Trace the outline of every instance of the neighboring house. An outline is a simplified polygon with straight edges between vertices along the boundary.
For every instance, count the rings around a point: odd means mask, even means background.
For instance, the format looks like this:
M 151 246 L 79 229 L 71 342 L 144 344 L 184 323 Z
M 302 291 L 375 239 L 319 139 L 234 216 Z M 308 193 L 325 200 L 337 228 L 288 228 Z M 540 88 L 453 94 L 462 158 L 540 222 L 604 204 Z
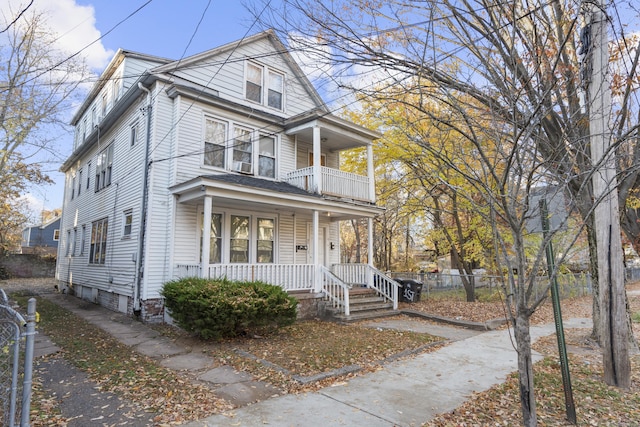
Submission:
M 53 254 L 57 253 L 60 233 L 61 221 L 61 217 L 55 217 L 47 222 L 39 225 L 30 226 L 23 229 L 22 234 L 22 239 L 21 243 L 22 253 Z
M 141 315 L 144 321 L 162 320 L 163 311 L 160 293 L 163 283 L 180 277 L 194 276 L 267 281 L 290 291 L 303 291 L 329 301 L 340 310 L 349 313 L 349 282 L 371 286 L 397 307 L 397 287 L 370 265 L 339 266 L 339 220 L 367 218 L 371 235 L 374 217 L 381 211 L 375 205 L 372 142 L 379 134 L 332 115 L 296 62 L 272 31 L 268 31 L 177 61 L 119 50 L 71 122 L 76 129 L 73 153 L 60 168 L 67 176 L 56 278 L 78 296 L 119 311 Z M 361 176 L 339 170 L 340 152 L 363 146 L 368 160 L 368 175 Z

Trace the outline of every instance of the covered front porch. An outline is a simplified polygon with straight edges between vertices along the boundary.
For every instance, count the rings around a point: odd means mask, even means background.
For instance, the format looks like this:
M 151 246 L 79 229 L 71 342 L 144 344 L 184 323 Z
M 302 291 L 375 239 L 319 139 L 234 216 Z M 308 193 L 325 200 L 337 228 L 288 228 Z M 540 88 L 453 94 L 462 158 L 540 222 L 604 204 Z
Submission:
M 320 295 L 334 307 L 348 315 L 350 311 L 350 294 L 353 289 L 369 288 L 397 308 L 397 284 L 369 264 L 339 264 L 339 221 L 354 218 L 366 218 L 369 226 L 369 242 L 373 242 L 373 218 L 380 210 L 372 205 L 329 200 L 285 183 L 266 182 L 257 178 L 224 174 L 198 177 L 172 189 L 176 197 L 176 230 L 171 277 L 175 279 L 185 277 L 224 278 L 245 281 L 258 280 L 282 287 L 285 291 Z M 368 246 L 368 259 L 373 260 L 373 247 Z

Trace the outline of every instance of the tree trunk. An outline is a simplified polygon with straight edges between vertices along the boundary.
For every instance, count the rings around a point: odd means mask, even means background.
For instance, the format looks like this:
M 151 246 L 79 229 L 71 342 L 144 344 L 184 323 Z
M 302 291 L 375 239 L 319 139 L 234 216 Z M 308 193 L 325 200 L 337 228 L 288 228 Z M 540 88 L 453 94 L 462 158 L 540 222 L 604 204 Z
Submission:
M 518 307 L 518 313 L 515 322 L 515 336 L 517 349 L 520 393 L 520 397 L 523 416 L 523 425 L 526 427 L 533 427 L 537 426 L 536 404 L 535 400 L 533 366 L 531 348 L 530 324 L 529 317 L 525 312 L 524 307 Z
M 356 257 L 355 262 L 357 263 L 361 263 L 361 242 L 360 229 L 358 221 L 352 218 L 351 223 L 354 230 L 354 234 L 356 245 Z
M 587 217 L 586 229 L 588 242 L 589 260 L 589 269 L 591 277 L 592 297 L 592 316 L 593 322 L 591 338 L 597 342 L 602 346 L 601 316 L 600 311 L 600 303 L 599 299 L 600 291 L 598 283 L 598 273 L 597 250 L 596 234 L 594 224 L 594 217 L 592 213 Z

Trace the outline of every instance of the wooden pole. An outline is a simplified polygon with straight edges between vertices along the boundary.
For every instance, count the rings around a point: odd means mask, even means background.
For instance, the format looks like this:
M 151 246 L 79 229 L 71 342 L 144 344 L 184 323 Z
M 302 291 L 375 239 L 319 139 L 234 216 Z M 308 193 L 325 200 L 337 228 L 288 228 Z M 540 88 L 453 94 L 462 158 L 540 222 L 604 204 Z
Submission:
M 605 382 L 610 385 L 626 388 L 630 387 L 630 363 L 628 347 L 628 331 L 626 315 L 623 256 L 621 238 L 619 208 L 618 204 L 615 153 L 611 146 L 611 94 L 608 79 L 608 67 L 609 59 L 606 10 L 603 0 L 598 0 L 592 4 L 590 12 L 591 39 L 592 43 L 588 53 L 592 60 L 592 76 L 589 88 L 590 140 L 592 163 L 597 169 L 592 178 L 594 194 L 596 201 L 595 214 L 598 267 L 598 276 L 600 291 L 600 303 L 604 374 Z

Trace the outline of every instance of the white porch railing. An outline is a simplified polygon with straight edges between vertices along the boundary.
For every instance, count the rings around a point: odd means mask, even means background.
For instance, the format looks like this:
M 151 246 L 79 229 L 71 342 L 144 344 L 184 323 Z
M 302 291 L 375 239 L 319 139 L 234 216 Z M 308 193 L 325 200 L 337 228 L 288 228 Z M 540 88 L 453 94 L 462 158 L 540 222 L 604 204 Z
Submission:
M 353 199 L 367 201 L 371 201 L 369 189 L 370 184 L 368 177 L 346 172 L 336 169 L 321 166 L 322 194 L 331 195 Z M 315 192 L 318 187 L 313 173 L 314 167 L 307 167 L 288 173 L 285 179 L 290 184 L 310 192 Z
M 352 285 L 365 286 L 376 290 L 380 296 L 393 303 L 393 309 L 398 310 L 398 292 L 399 284 L 383 273 L 367 264 L 334 264 L 330 270 L 323 266 L 319 266 L 319 273 L 320 289 L 332 306 L 339 309 L 349 316 L 350 310 L 349 290 Z M 310 264 L 217 264 L 209 266 L 207 278 L 226 278 L 230 280 L 249 281 L 259 280 L 271 284 L 279 286 L 288 291 L 301 290 L 314 291 L 314 278 L 316 270 L 315 266 Z M 200 276 L 200 265 L 193 263 L 178 263 L 174 269 L 174 279 L 185 277 Z
M 397 311 L 398 305 L 398 289 L 400 285 L 391 278 L 380 271 L 367 264 L 336 264 L 332 266 L 332 272 L 344 282 L 353 285 L 364 285 L 367 287 L 375 289 L 377 293 L 387 300 L 393 302 L 393 309 Z
M 326 299 L 331 303 L 332 307 L 339 309 L 348 317 L 350 314 L 349 287 L 326 267 L 320 265 L 321 287 L 322 291 Z
M 297 290 L 313 290 L 314 266 L 310 264 L 219 264 L 209 266 L 207 278 L 221 278 L 225 277 L 230 280 L 247 281 L 253 281 L 258 280 L 267 283 L 279 286 L 288 291 Z M 179 263 L 174 269 L 174 278 L 200 276 L 200 266 L 196 264 Z

